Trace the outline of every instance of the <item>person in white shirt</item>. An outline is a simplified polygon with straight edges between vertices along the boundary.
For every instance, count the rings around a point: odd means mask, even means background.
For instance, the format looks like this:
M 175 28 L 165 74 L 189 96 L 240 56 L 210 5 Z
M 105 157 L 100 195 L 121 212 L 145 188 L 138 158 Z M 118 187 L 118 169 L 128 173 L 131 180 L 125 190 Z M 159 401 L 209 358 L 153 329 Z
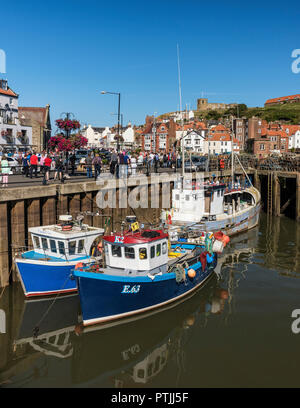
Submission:
M 131 173 L 134 177 L 136 174 L 137 161 L 135 155 L 132 155 L 130 163 L 131 163 Z

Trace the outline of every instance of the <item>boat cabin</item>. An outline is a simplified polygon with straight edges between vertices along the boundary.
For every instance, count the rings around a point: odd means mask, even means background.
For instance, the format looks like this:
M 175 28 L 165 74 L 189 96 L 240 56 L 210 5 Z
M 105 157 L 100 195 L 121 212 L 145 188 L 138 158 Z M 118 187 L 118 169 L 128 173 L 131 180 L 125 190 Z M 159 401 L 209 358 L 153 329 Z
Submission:
M 167 268 L 168 258 L 168 234 L 167 234 L 161 230 L 146 230 L 129 231 L 123 234 L 118 235 L 114 234 L 103 237 L 104 249 L 106 265 L 108 268 L 112 268 L 134 270 L 139 272 L 154 270 L 157 268 L 162 271 Z
M 57 259 L 68 261 L 87 258 L 91 255 L 91 248 L 95 239 L 104 233 L 104 229 L 100 228 L 91 227 L 85 224 L 78 225 L 70 221 L 66 224 L 62 224 L 36 227 L 28 228 L 31 235 L 35 257 L 40 257 Z

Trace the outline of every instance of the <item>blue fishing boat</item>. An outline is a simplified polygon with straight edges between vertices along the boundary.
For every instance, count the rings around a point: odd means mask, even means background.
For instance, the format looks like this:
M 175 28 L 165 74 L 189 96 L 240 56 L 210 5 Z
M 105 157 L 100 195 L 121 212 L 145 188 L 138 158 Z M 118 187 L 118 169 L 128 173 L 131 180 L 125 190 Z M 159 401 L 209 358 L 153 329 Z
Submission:
M 93 252 L 95 248 L 95 242 L 103 233 L 105 229 L 92 227 L 82 223 L 82 217 L 73 220 L 71 215 L 62 215 L 60 218 L 60 224 L 28 228 L 31 235 L 33 246 L 32 250 L 21 252 L 14 257 L 14 260 L 25 296 L 27 297 L 51 295 L 61 293 L 68 293 L 77 291 L 76 281 L 70 279 L 70 274 L 71 270 L 77 263 L 88 264 L 96 261 L 101 258 L 101 254 Z
M 86 266 L 75 269 L 71 272 L 77 281 L 84 326 L 101 323 L 122 318 L 152 310 L 183 298 L 207 281 L 212 274 L 217 264 L 217 253 L 213 251 L 214 239 L 214 234 L 208 233 L 204 245 L 181 242 L 170 245 L 168 239 L 168 234 L 163 230 L 141 229 L 138 223 L 131 218 L 128 231 L 118 234 L 113 234 L 103 237 L 105 259 L 103 266 L 97 265 Z

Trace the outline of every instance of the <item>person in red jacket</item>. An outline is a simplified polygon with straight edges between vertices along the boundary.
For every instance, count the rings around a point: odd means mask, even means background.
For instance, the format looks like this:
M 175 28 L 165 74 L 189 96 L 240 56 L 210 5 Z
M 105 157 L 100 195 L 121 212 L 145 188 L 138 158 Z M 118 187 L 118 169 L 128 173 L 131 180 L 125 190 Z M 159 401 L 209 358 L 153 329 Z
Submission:
M 33 171 L 35 171 L 35 176 L 37 179 L 37 173 L 38 159 L 37 154 L 36 156 L 35 151 L 33 151 L 33 153 L 30 158 L 30 177 L 31 179 L 33 175 Z
M 49 180 L 51 166 L 52 160 L 50 156 L 48 155 L 47 155 L 44 161 L 44 175 L 43 184 L 46 185 Z

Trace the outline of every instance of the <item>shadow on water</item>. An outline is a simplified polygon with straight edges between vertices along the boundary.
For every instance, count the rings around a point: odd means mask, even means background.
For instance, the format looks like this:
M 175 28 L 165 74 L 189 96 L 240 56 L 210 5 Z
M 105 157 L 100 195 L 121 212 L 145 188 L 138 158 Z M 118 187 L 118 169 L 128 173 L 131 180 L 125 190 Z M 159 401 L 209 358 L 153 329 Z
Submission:
M 300 282 L 293 277 L 299 277 L 299 227 L 296 223 L 284 218 L 270 220 L 262 213 L 259 227 L 233 238 L 220 258 L 216 274 L 190 298 L 167 310 L 112 324 L 82 328 L 78 295 L 41 299 L 25 299 L 20 285 L 16 284 L 4 291 L 0 299 L 0 387 L 201 387 L 294 386 L 299 386 L 297 359 L 293 353 L 298 350 L 297 336 L 290 333 L 290 313 L 294 299 L 299 299 Z

